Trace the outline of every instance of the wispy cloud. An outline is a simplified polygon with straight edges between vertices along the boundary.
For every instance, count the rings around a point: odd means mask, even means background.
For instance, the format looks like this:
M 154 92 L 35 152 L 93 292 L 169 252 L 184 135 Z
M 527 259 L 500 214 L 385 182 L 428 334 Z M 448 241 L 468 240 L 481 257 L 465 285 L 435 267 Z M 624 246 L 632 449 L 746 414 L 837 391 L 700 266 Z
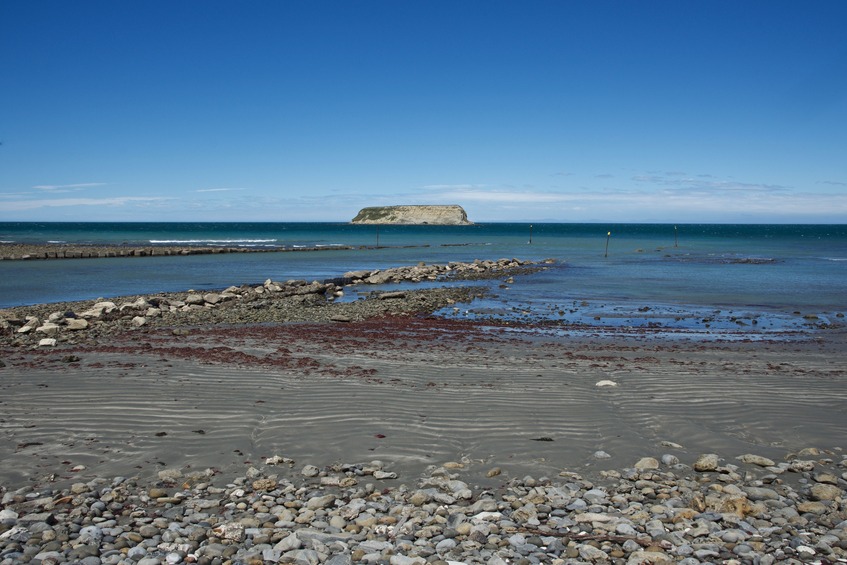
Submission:
M 427 190 L 455 190 L 459 191 L 473 189 L 480 189 L 489 186 L 485 184 L 435 184 L 433 185 L 426 185 L 421 187 L 422 189 Z
M 142 205 L 171 200 L 171 198 L 165 197 L 141 197 L 126 196 L 122 197 L 100 198 L 70 198 L 25 200 L 13 201 L 5 203 L 3 207 L 5 211 L 21 211 L 45 208 L 80 207 L 84 206 L 93 207 L 120 207 L 132 204 Z
M 199 193 L 220 192 L 242 191 L 247 189 L 243 188 L 232 188 L 225 187 L 221 188 L 216 188 L 198 189 L 193 192 Z
M 51 192 L 64 192 L 86 188 L 91 188 L 104 186 L 108 183 L 96 182 L 91 183 L 80 183 L 60 185 L 36 185 L 32 187 L 34 189 Z
M 746 191 L 769 192 L 779 192 L 789 190 L 789 186 L 761 183 L 754 183 L 729 180 L 707 180 L 715 177 L 697 175 L 697 177 L 686 176 L 678 177 L 653 174 L 632 176 L 632 180 L 638 183 L 643 183 L 688 190 L 713 191 Z
M 832 186 L 847 187 L 847 182 L 831 181 L 826 180 L 828 181 L 818 181 L 817 184 L 823 184 Z
M 481 219 L 503 220 L 509 218 L 548 218 L 567 221 L 766 221 L 775 219 L 800 218 L 806 221 L 847 217 L 847 195 L 810 194 L 781 185 L 720 179 L 710 176 L 671 176 L 661 173 L 637 175 L 630 180 L 620 179 L 612 187 L 578 186 L 548 191 L 528 189 L 521 190 L 508 187 L 462 188 L 475 185 L 442 185 L 451 188 L 427 194 L 431 202 L 456 203 L 463 205 L 471 216 Z

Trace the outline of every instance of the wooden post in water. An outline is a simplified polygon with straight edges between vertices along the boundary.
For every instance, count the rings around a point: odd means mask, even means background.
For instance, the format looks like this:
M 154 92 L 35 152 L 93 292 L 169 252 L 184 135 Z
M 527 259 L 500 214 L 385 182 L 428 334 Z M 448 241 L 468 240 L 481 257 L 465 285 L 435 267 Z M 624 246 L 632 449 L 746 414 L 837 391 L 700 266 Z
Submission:
M 610 230 L 608 233 L 607 231 L 607 239 L 605 248 L 605 252 L 604 257 L 608 257 L 608 252 L 609 242 L 611 234 Z
M 675 224 L 674 229 L 674 239 L 675 241 L 674 246 L 675 248 L 678 247 L 678 228 Z
M 529 244 L 532 244 L 532 234 L 533 226 L 534 225 L 530 224 L 529 229 Z

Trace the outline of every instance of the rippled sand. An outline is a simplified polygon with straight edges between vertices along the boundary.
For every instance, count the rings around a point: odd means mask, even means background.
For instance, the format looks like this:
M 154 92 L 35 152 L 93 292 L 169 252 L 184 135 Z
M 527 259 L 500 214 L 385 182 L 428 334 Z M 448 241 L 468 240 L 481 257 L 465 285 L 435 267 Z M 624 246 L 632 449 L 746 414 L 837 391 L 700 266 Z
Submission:
M 469 479 L 485 484 L 487 470 L 500 466 L 504 476 L 553 476 L 566 469 L 584 473 L 631 466 L 639 457 L 672 453 L 690 465 L 704 451 L 730 457 L 751 452 L 777 459 L 803 447 L 839 448 L 847 434 L 844 335 L 835 331 L 801 342 L 701 343 L 630 337 L 568 337 L 514 332 L 464 322 L 398 318 L 350 324 L 311 324 L 195 330 L 178 338 L 165 331 L 116 335 L 111 343 L 88 348 L 0 351 L 5 367 L 0 368 L 0 483 L 10 487 L 44 480 L 55 474 L 58 481 L 127 475 L 153 476 L 164 467 L 198 471 L 213 466 L 224 479 L 267 457 L 279 455 L 319 466 L 340 462 L 356 463 L 379 459 L 404 479 L 414 480 L 427 465 L 461 462 Z M 607 460 L 594 457 L 598 449 L 612 455 Z M 602 380 L 613 381 L 617 386 L 596 386 Z

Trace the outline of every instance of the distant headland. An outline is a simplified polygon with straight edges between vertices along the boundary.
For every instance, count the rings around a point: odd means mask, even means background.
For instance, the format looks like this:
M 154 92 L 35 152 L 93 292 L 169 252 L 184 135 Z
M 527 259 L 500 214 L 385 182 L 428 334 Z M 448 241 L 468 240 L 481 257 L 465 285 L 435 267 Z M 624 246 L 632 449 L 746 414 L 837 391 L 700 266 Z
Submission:
M 445 225 L 469 225 L 474 223 L 468 220 L 465 210 L 460 205 L 399 205 L 393 206 L 365 207 L 352 220 L 352 224 L 395 224 L 418 225 L 422 224 Z

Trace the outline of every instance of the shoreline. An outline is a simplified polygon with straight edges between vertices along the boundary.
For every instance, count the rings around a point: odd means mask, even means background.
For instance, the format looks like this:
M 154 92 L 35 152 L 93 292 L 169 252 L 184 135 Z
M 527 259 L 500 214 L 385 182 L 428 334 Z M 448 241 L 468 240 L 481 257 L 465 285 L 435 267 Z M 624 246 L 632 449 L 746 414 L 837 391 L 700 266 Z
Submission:
M 69 259 L 94 259 L 140 257 L 154 257 L 244 253 L 286 253 L 320 251 L 327 251 L 395 248 L 428 248 L 431 244 L 403 245 L 399 246 L 373 245 L 326 245 L 297 247 L 275 246 L 209 246 L 132 244 L 118 245 L 83 244 L 58 244 L 42 243 L 34 244 L 0 243 L 0 261 L 13 261 Z M 446 243 L 438 246 L 443 247 L 458 247 L 472 245 L 467 243 Z
M 54 345 L 42 346 L 27 332 L 0 343 L 0 565 L 47 559 L 104 563 L 359 563 L 614 563 L 803 563 L 847 558 L 847 455 L 843 446 L 847 336 L 843 328 L 816 331 L 807 340 L 709 341 L 670 339 L 644 332 L 618 335 L 556 334 L 532 323 L 434 318 L 431 312 L 481 292 L 473 286 L 371 294 L 347 304 L 326 299 L 337 287 L 268 282 L 233 290 L 242 298 L 190 305 L 187 294 L 116 298 L 115 309 L 81 332 L 58 331 Z M 92 307 L 91 303 L 39 305 L 39 323 L 52 312 Z M 138 326 L 131 321 L 152 308 L 164 311 Z M 513 271 L 493 269 L 476 277 L 504 277 Z M 412 271 L 386 271 L 383 276 L 409 277 Z M 544 266 L 514 265 L 517 274 Z
M 844 336 L 840 333 L 813 342 L 685 344 L 639 340 L 555 339 L 542 334 L 520 335 L 485 324 L 402 315 L 346 323 L 253 324 L 184 328 L 146 328 L 109 335 L 108 340 L 53 348 L 0 348 L 4 419 L 3 476 L 0 486 L 0 564 L 17 562 L 27 549 L 79 558 L 84 550 L 112 564 L 127 557 L 202 563 L 275 562 L 505 563 L 532 558 L 548 563 L 777 562 L 798 563 L 847 557 L 844 436 Z
M 154 257 L 211 254 L 288 252 L 334 250 L 352 250 L 366 247 L 345 246 L 282 247 L 191 246 L 126 244 L 122 245 L 74 244 L 53 244 L 45 243 L 33 244 L 1 243 L 0 248 L 0 260 L 16 261 L 21 260 L 82 259 L 129 257 Z

